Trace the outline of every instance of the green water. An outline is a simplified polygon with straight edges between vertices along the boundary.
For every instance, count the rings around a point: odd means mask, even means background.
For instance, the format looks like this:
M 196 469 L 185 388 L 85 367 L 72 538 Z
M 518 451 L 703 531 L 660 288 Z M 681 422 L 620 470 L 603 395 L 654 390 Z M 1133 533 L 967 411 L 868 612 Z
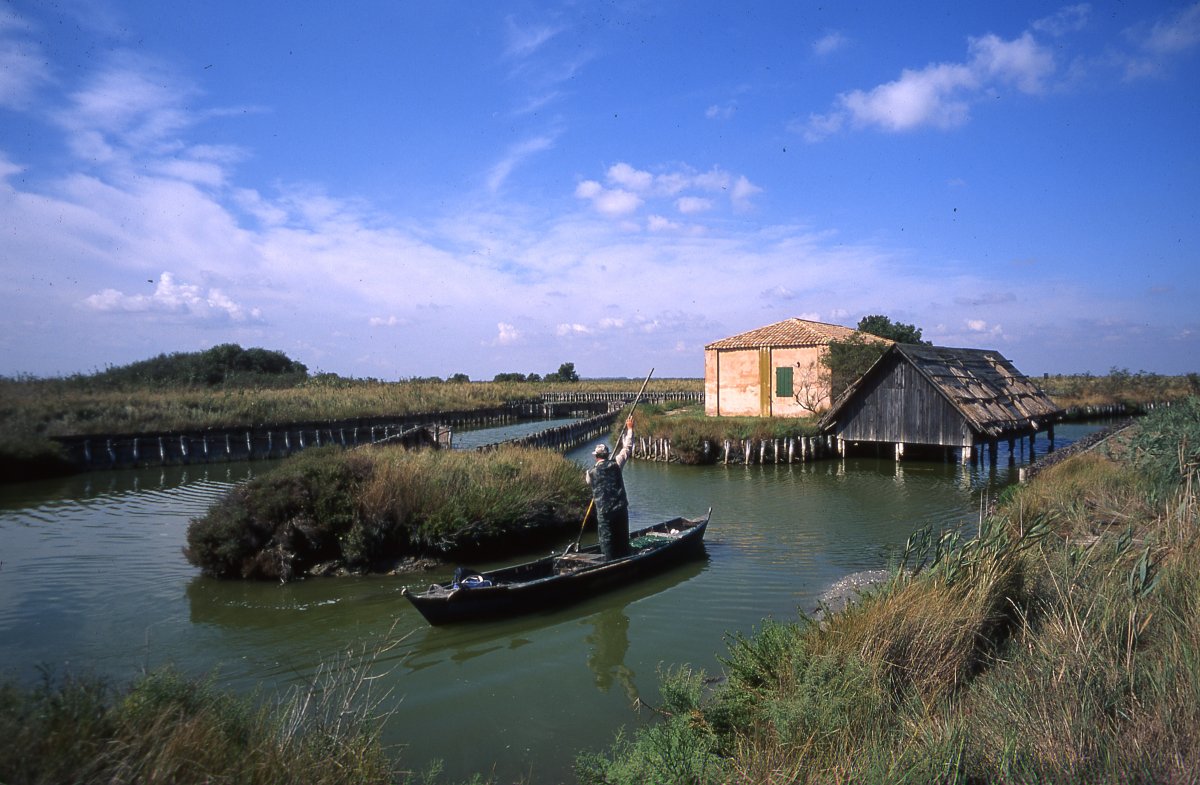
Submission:
M 644 583 L 547 615 L 466 627 L 430 628 L 399 594 L 404 581 L 419 586 L 448 577 L 449 569 L 415 576 L 320 579 L 286 585 L 221 582 L 200 577 L 181 555 L 187 523 L 232 485 L 265 468 L 263 463 L 90 474 L 59 481 L 0 487 L 0 669 L 4 675 L 31 684 L 40 666 L 96 672 L 124 681 L 146 668 L 171 664 L 237 690 L 261 689 L 270 701 L 308 683 L 320 667 L 342 655 L 376 651 L 374 694 L 391 713 L 384 733 L 407 767 L 422 770 L 430 759 L 442 759 L 449 777 L 494 771 L 504 781 L 523 774 L 536 782 L 566 781 L 577 750 L 606 748 L 617 728 L 651 719 L 631 709 L 635 697 L 657 703 L 657 670 L 686 662 L 716 672 L 727 631 L 750 631 L 768 615 L 785 620 L 815 607 L 822 592 L 848 573 L 881 567 L 915 528 L 973 523 L 982 500 L 1016 478 L 1003 452 L 998 467 L 859 459 L 799 465 L 686 467 L 634 461 L 625 468 L 634 526 L 713 507 L 706 558 Z M 1058 426 L 1058 447 L 1099 426 Z M 586 447 L 571 457 L 586 461 Z

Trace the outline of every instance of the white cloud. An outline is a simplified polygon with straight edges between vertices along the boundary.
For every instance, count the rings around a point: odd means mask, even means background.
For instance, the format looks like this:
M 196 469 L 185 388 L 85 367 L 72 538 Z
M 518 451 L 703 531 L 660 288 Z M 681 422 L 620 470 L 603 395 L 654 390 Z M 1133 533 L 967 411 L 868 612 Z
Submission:
M 635 194 L 619 189 L 606 189 L 597 195 L 593 200 L 596 209 L 603 214 L 611 216 L 620 216 L 634 212 L 643 204 L 643 200 Z
M 1043 32 L 1053 36 L 1061 36 L 1083 29 L 1088 23 L 1091 13 L 1091 6 L 1085 3 L 1065 7 L 1053 14 L 1033 22 L 1031 28 L 1039 32 Z
M 825 57 L 841 49 L 848 43 L 848 39 L 844 35 L 839 32 L 833 31 L 828 33 L 813 43 L 812 48 L 813 53 L 819 57 Z
M 591 329 L 584 325 L 576 323 L 563 323 L 556 326 L 556 334 L 561 337 L 571 335 L 586 335 L 592 333 Z
M 408 324 L 410 320 L 398 318 L 394 314 L 387 317 L 373 317 L 369 319 L 368 324 L 373 327 L 393 327 Z
M 506 54 L 511 57 L 527 57 L 563 31 L 564 27 L 541 24 L 520 25 L 511 16 L 505 19 Z
M 128 295 L 110 288 L 85 298 L 84 303 L 93 310 L 104 312 L 167 314 L 202 320 L 222 319 L 236 322 L 261 321 L 262 317 L 261 311 L 256 308 L 248 309 L 234 301 L 218 288 L 205 288 L 199 285 L 176 283 L 172 273 L 163 271 L 152 295 Z
M 715 104 L 708 107 L 705 112 L 705 118 L 712 120 L 725 120 L 729 119 L 735 114 L 737 106 L 734 101 L 719 105 Z
M 614 165 L 607 171 L 607 180 L 636 192 L 647 191 L 654 183 L 654 176 L 648 172 L 635 169 L 627 163 L 622 162 Z
M 1177 54 L 1190 49 L 1200 43 L 1200 3 L 1196 3 L 1180 11 L 1169 18 L 1156 22 L 1142 41 L 1142 45 L 1150 52 L 1161 56 Z
M 680 213 L 687 214 L 699 213 L 712 209 L 713 205 L 711 199 L 701 197 L 690 196 L 679 198 L 676 203 L 676 207 Z
M 739 210 L 744 210 L 749 208 L 751 198 L 762 192 L 762 188 L 753 184 L 744 176 L 739 176 L 734 183 L 730 196 L 734 207 Z
M 962 124 L 967 119 L 969 111 L 967 102 L 960 97 L 964 90 L 972 90 L 978 86 L 978 76 L 965 65 L 940 64 L 916 71 L 905 69 L 898 80 L 880 85 L 868 91 L 856 90 L 842 95 L 839 99 L 842 110 L 849 115 L 856 126 L 876 126 L 893 131 L 909 130 L 924 125 L 931 125 L 941 128 L 951 128 Z
M 669 220 L 663 216 L 655 214 L 651 215 L 647 218 L 647 228 L 651 231 L 675 231 L 681 228 L 680 224 Z
M 497 325 L 497 335 L 494 343 L 497 345 L 509 345 L 518 341 L 521 337 L 520 333 L 515 326 L 509 323 L 499 322 Z
M 711 197 L 686 192 L 727 195 L 734 210 L 746 210 L 750 205 L 750 200 L 763 190 L 743 175 L 735 175 L 719 167 L 700 172 L 686 168 L 654 173 L 636 168 L 623 161 L 608 168 L 605 180 L 614 187 L 608 187 L 595 180 L 585 180 L 576 185 L 575 194 L 578 198 L 589 200 L 598 212 L 611 217 L 627 216 L 654 200 L 674 199 L 674 208 L 684 214 L 693 214 L 712 209 L 714 205 Z M 653 230 L 669 228 L 661 212 L 646 224 Z
M 849 126 L 857 128 L 873 127 L 892 132 L 901 132 L 923 127 L 950 129 L 963 125 L 969 119 L 971 103 L 978 100 L 986 91 L 1010 83 L 1024 93 L 1039 93 L 1045 89 L 1045 81 L 1054 73 L 1056 66 L 1052 52 L 1037 42 L 1029 31 L 1012 40 L 1004 40 L 992 34 L 968 39 L 968 60 L 962 63 L 935 63 L 920 69 L 904 69 L 899 78 L 867 90 L 853 90 L 839 95 L 829 113 L 811 115 L 807 121 L 793 126 L 809 141 L 818 141 Z
M 51 75 L 41 48 L 36 43 L 24 39 L 21 33 L 31 32 L 30 26 L 22 19 L 4 7 L 0 7 L 0 107 L 19 109 L 26 107 L 37 90 L 51 82 Z
M 552 148 L 555 142 L 555 135 L 540 135 L 523 141 L 511 147 L 502 159 L 492 166 L 486 182 L 490 191 L 497 192 L 516 168 L 537 153 Z
M 989 324 L 987 321 L 979 319 L 968 319 L 965 323 L 968 332 L 978 336 L 982 336 L 992 338 L 1003 338 L 1003 330 L 1001 324 Z
M 1056 69 L 1052 52 L 1037 43 L 1028 31 L 1018 38 L 1011 41 L 1005 41 L 992 34 L 970 39 L 969 48 L 972 56 L 971 69 L 980 74 L 985 82 L 990 79 L 1000 82 L 1012 82 L 1024 93 L 1040 93 L 1044 90 L 1043 81 Z

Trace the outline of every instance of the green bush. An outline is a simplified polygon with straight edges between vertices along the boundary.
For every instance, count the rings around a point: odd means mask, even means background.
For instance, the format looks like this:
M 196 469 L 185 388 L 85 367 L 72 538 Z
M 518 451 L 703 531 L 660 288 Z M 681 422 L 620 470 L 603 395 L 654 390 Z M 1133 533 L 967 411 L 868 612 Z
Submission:
M 384 446 L 348 451 L 333 447 L 306 450 L 264 475 L 238 487 L 189 525 L 185 555 L 209 576 L 288 580 L 302 575 L 320 563 L 332 563 L 358 570 L 385 568 L 403 558 L 418 556 L 479 555 L 488 551 L 527 549 L 551 536 L 575 530 L 583 516 L 588 493 L 578 466 L 559 455 L 543 450 L 512 448 L 483 453 L 440 450 L 410 451 L 398 446 Z

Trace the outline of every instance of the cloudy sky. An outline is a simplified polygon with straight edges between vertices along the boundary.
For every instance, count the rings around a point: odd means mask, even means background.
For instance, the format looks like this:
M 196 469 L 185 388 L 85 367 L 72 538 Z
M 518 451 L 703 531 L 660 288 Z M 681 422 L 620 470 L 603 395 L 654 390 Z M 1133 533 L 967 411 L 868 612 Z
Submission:
M 1177 373 L 1200 370 L 1200 3 L 941 3 L 461 2 L 248 3 L 219 0 L 0 0 L 0 374 L 63 375 L 226 342 L 282 350 L 315 370 L 391 379 L 462 372 L 481 380 L 509 371 L 544 373 L 572 361 L 582 376 L 702 376 L 705 343 L 794 316 L 852 326 L 871 313 L 918 325 L 935 344 L 999 349 L 1027 373 L 1132 370 Z

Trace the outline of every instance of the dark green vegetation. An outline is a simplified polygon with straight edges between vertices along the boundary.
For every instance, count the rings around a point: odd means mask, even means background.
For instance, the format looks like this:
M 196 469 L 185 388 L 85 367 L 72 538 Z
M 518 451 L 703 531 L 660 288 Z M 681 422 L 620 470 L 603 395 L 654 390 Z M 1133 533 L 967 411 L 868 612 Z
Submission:
M 562 363 L 556 372 L 547 373 L 544 377 L 536 373 L 525 374 L 517 372 L 498 373 L 494 378 L 493 382 L 546 382 L 550 383 L 563 382 L 577 382 L 581 380 L 575 369 L 574 363 Z
M 831 382 L 831 398 L 836 399 L 844 390 L 861 376 L 881 357 L 887 346 L 871 342 L 857 335 L 843 341 L 830 342 L 829 350 L 821 359 L 822 366 L 828 371 Z M 889 317 L 881 315 L 871 315 L 861 318 L 856 327 L 858 331 L 900 343 L 913 344 L 930 344 L 922 339 L 922 330 L 914 325 L 891 321 Z
M 377 738 L 382 719 L 372 712 L 379 703 L 365 694 L 370 687 L 354 670 L 363 666 L 351 663 L 336 673 L 341 682 L 322 683 L 298 694 L 280 710 L 272 712 L 217 690 L 207 683 L 186 679 L 171 671 L 152 672 L 121 692 L 96 678 L 47 678 L 30 691 L 0 683 L 0 781 L 10 785 L 133 783 L 184 785 L 191 783 L 244 783 L 248 785 L 366 785 L 406 781 Z
M 288 387 L 308 379 L 308 369 L 304 364 L 291 359 L 281 352 L 256 348 L 244 349 L 236 344 L 223 344 L 204 351 L 161 354 L 153 358 L 103 370 L 89 376 L 76 375 L 66 381 L 94 389 L 137 389 L 145 386 L 210 387 L 221 386 L 260 387 Z
M 724 663 L 727 682 L 708 692 L 704 674 L 683 667 L 663 675 L 661 721 L 616 741 L 607 753 L 581 756 L 576 771 L 586 783 L 857 782 L 1025 783 L 1030 782 L 1193 783 L 1200 759 L 1200 399 L 1156 411 L 1101 446 L 1047 468 L 1031 483 L 1006 490 L 996 513 L 982 522 L 977 536 L 965 540 L 956 532 L 924 532 L 910 540 L 890 581 L 839 613 L 789 622 L 766 622 L 754 635 L 731 637 Z
M 578 466 L 558 454 L 536 449 L 510 448 L 484 453 L 437 450 L 409 451 L 401 447 L 380 446 L 347 451 L 336 447 L 308 450 L 284 461 L 268 473 L 238 487 L 188 528 L 186 558 L 210 576 L 291 580 L 321 565 L 321 572 L 337 567 L 359 570 L 389 569 L 401 560 L 418 557 L 476 556 L 531 548 L 556 535 L 574 532 L 582 519 L 589 495 Z

